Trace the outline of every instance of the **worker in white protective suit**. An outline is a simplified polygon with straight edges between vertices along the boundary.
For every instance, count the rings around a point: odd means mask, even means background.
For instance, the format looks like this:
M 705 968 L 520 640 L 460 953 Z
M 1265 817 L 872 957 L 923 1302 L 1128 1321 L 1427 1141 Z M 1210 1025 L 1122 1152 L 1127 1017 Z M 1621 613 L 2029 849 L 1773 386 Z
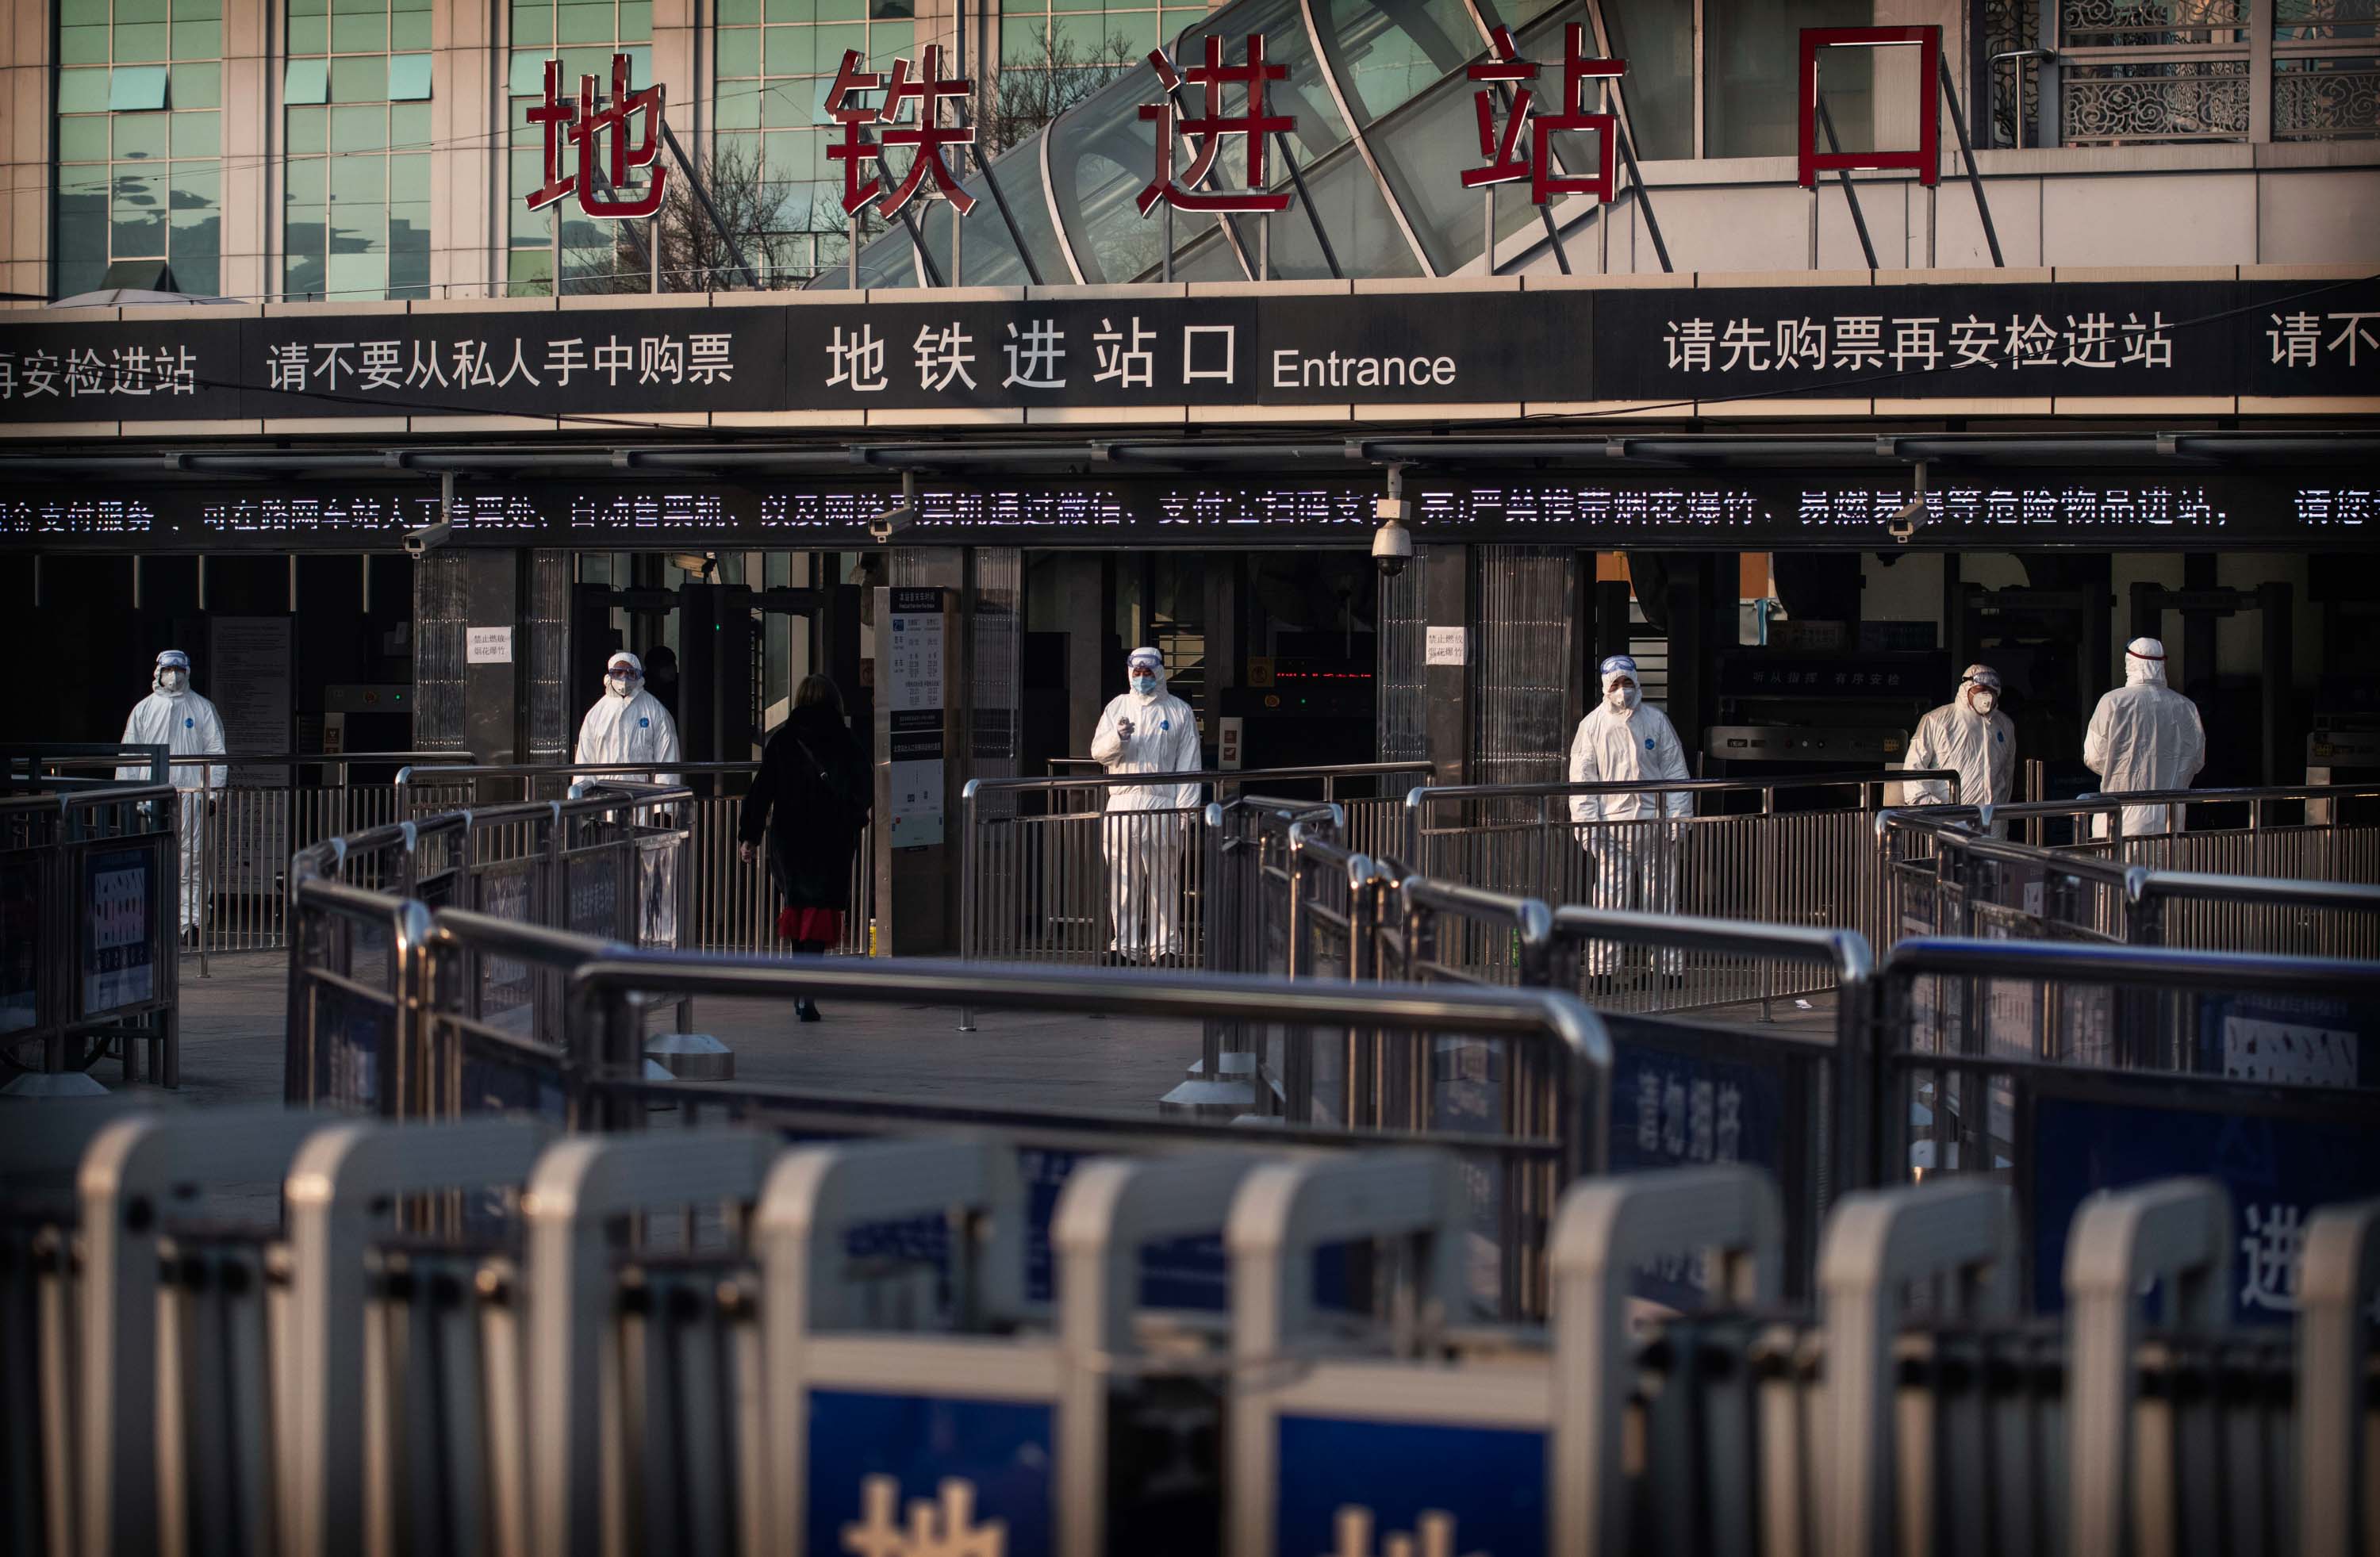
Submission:
M 1127 962 L 1155 962 L 1181 956 L 1181 878 L 1188 815 L 1199 803 L 1200 785 L 1193 782 L 1117 786 L 1109 790 L 1102 827 L 1102 855 L 1108 874 L 1111 954 Z M 1113 698 L 1101 711 L 1089 753 L 1111 774 L 1168 774 L 1196 771 L 1201 751 L 1195 715 L 1185 702 L 1165 692 L 1161 656 L 1152 647 L 1138 647 L 1127 658 L 1128 691 Z
M 126 745 L 167 745 L 173 755 L 223 754 L 227 750 L 224 727 L 212 702 L 189 689 L 190 661 L 183 651 L 170 648 L 158 655 L 152 669 L 152 691 L 130 711 L 122 739 Z M 194 944 L 204 922 L 203 832 L 212 793 L 225 788 L 228 772 L 223 764 L 174 764 L 168 778 L 179 792 L 180 932 L 185 944 Z M 117 779 L 145 780 L 151 772 L 147 767 L 128 766 L 116 768 Z
M 2086 730 L 2082 761 L 2100 778 L 2102 793 L 2110 794 L 2186 789 L 2204 764 L 2205 745 L 2202 719 L 2193 702 L 2168 685 L 2164 645 L 2155 638 L 2142 637 L 2128 643 L 2125 653 L 2126 685 L 2102 695 Z M 2161 805 L 2124 806 L 2121 817 L 2125 838 L 2181 831 L 2184 808 Z M 2108 816 L 2102 812 L 2095 820 L 2095 837 L 2108 837 Z
M 1922 718 L 1902 765 L 1907 770 L 1952 769 L 1960 776 L 1955 797 L 1949 783 L 1938 779 L 1912 780 L 1904 787 L 1909 804 L 2002 805 L 2016 800 L 2014 722 L 1998 706 L 2002 682 L 1994 668 L 1978 663 L 1965 670 L 1952 702 L 1931 710 Z M 1992 837 L 2006 837 L 2006 823 L 1994 823 Z
M 578 734 L 574 759 L 575 764 L 650 764 L 650 768 L 586 776 L 590 778 L 675 785 L 681 777 L 673 766 L 683 755 L 672 716 L 644 686 L 643 666 L 638 656 L 622 650 L 607 662 L 604 694 L 587 711 Z M 642 853 L 638 895 L 639 944 L 669 947 L 675 943 L 675 853 L 670 849 L 648 849 Z M 674 819 L 645 809 L 637 814 L 638 823 L 669 827 Z
M 1692 795 L 1688 791 L 1583 793 L 1571 797 L 1571 815 L 1595 866 L 1591 905 L 1604 909 L 1665 911 L 1674 907 L 1680 820 L 1692 815 Z M 1601 700 L 1580 722 L 1570 754 L 1569 778 L 1572 783 L 1684 780 L 1692 778 L 1672 723 L 1658 707 L 1643 704 L 1635 660 L 1621 654 L 1601 661 Z M 1609 941 L 1590 941 L 1587 953 L 1589 973 L 1607 976 L 1620 962 L 1621 947 Z M 1663 953 L 1663 972 L 1675 975 L 1683 968 L 1679 952 Z

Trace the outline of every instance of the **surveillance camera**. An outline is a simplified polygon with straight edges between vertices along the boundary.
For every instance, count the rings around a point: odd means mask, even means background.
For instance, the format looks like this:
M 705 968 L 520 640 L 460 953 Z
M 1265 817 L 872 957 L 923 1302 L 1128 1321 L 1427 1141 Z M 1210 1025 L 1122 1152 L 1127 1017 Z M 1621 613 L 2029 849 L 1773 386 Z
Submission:
M 874 516 L 868 523 L 869 533 L 876 543 L 881 545 L 889 542 L 894 535 L 914 525 L 919 517 L 917 510 L 908 501 Z
M 1371 555 L 1383 576 L 1393 577 L 1402 573 L 1414 555 L 1413 537 L 1399 516 L 1389 516 L 1375 534 Z M 1379 505 L 1382 509 L 1403 505 L 1391 500 L 1383 500 Z
M 1926 501 L 1922 494 L 1911 501 L 1888 520 L 1888 533 L 1899 543 L 1907 544 L 1926 517 Z
M 404 550 L 417 559 L 445 544 L 453 537 L 454 526 L 451 520 L 443 519 L 432 524 L 407 531 L 403 539 Z

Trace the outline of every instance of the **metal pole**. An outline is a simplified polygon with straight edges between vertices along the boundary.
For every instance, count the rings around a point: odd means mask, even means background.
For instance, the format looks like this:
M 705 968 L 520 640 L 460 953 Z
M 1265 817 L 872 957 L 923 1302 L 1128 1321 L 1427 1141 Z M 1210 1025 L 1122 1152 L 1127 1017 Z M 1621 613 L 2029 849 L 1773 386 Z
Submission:
M 759 290 L 760 285 L 734 235 L 721 218 L 705 187 L 683 151 L 674 134 L 665 120 L 660 120 L 660 127 L 665 144 L 694 193 L 697 200 L 719 235 L 749 289 Z
M 1878 268 L 1875 248 L 1848 169 L 1838 169 L 1838 177 L 1846 198 L 1867 267 L 1872 271 Z M 1819 124 L 1827 139 L 1830 152 L 1840 153 L 1840 147 L 1822 94 L 1816 100 L 1816 112 Z M 1813 245 L 1815 252 L 1816 238 L 1814 225 Z
M 1983 187 L 1967 126 L 1947 64 L 1939 64 L 1942 90 L 1948 100 L 1963 164 L 1994 266 L 2004 269 L 2005 263 L 1995 225 Z

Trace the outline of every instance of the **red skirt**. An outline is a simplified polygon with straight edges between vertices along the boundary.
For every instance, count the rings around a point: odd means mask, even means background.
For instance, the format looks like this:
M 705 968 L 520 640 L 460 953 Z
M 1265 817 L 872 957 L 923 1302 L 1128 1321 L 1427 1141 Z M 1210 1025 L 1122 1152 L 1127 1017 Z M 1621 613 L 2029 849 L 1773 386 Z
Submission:
M 776 935 L 779 939 L 795 942 L 821 943 L 830 947 L 839 945 L 843 935 L 844 911 L 836 909 L 786 907 L 781 910 L 776 922 Z

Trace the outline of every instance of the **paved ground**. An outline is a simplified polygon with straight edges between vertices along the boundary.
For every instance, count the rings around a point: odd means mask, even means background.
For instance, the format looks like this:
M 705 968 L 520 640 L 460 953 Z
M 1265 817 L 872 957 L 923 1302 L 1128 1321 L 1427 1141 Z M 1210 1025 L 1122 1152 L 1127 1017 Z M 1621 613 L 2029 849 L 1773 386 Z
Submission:
M 978 1012 L 977 1032 L 958 1032 L 954 1010 L 920 1004 L 868 1007 L 845 1001 L 826 1001 L 820 1023 L 797 1024 L 789 1006 L 765 1001 L 720 999 L 697 1002 L 692 1027 L 718 1037 L 735 1050 L 737 1080 L 874 1096 L 1061 1108 L 1134 1109 L 1148 1107 L 1181 1080 L 1201 1046 L 1196 1024 Z M 188 1107 L 278 1101 L 281 1097 L 287 956 L 273 952 L 214 956 L 209 977 L 200 978 L 195 958 L 182 962 L 182 1086 L 174 1092 L 145 1082 L 126 1083 L 114 1061 L 92 1071 L 113 1092 L 154 1106 Z M 1773 1022 L 1761 1025 L 1756 1005 L 1700 1014 L 1749 1024 L 1754 1030 L 1823 1037 L 1834 1020 L 1831 996 L 1818 996 L 1804 1006 L 1789 997 L 1773 1002 Z

